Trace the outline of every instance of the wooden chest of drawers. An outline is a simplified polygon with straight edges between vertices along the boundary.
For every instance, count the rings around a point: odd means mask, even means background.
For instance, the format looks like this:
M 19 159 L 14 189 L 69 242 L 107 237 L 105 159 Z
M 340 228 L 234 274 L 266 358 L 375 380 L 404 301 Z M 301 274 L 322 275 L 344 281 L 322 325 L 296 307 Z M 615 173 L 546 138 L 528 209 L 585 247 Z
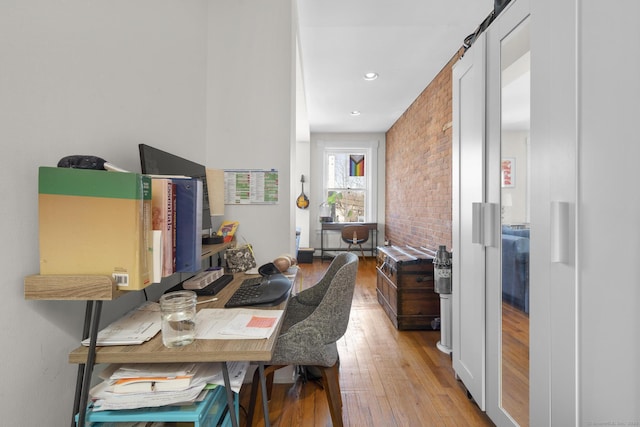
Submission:
M 377 266 L 377 299 L 397 329 L 402 330 L 432 329 L 431 322 L 440 316 L 440 306 L 439 295 L 434 292 L 434 280 L 433 253 L 429 253 L 423 249 L 418 250 L 412 247 L 384 246 L 386 247 L 378 247 Z

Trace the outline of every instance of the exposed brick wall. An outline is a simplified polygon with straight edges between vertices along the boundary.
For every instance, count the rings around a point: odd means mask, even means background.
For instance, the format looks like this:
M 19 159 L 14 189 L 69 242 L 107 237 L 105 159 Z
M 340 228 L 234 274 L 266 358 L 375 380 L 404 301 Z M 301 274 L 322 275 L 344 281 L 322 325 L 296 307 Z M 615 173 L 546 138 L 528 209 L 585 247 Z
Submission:
M 458 59 L 457 53 L 390 129 L 386 135 L 386 220 L 385 235 L 392 245 L 402 245 L 421 246 L 434 250 L 443 243 L 450 250 L 452 241 L 452 131 L 451 127 L 452 115 L 452 67 Z

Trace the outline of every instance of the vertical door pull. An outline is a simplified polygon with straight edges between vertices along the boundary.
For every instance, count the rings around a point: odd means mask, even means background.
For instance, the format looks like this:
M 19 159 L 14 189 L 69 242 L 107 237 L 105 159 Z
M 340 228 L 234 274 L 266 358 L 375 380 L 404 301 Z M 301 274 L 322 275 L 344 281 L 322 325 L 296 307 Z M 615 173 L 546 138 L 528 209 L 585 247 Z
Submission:
M 483 244 L 484 240 L 484 226 L 483 203 L 479 202 L 473 202 L 472 205 L 472 243 Z
M 551 263 L 564 263 L 568 262 L 569 250 L 569 202 L 551 201 L 551 208 L 550 223 L 551 227 Z
M 500 210 L 498 204 L 494 203 L 483 203 L 484 217 L 484 241 L 483 243 L 485 247 L 496 247 L 496 241 L 497 229 L 499 225 L 497 221 L 499 217 L 498 213 Z
M 472 243 L 480 244 L 484 246 L 494 246 L 495 244 L 497 214 L 500 211 L 498 205 L 494 203 L 486 203 L 476 202 L 472 204 Z

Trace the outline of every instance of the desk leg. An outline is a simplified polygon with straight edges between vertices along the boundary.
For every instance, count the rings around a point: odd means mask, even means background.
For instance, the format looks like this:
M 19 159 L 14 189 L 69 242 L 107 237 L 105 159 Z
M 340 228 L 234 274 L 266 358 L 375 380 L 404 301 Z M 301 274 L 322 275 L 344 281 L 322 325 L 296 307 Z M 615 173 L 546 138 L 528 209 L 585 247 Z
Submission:
M 76 426 L 75 419 L 75 414 L 78 413 L 78 421 L 77 426 L 84 427 L 86 414 L 87 405 L 92 373 L 95 363 L 96 344 L 102 305 L 102 301 L 87 301 L 85 316 L 85 322 L 83 332 L 83 341 L 89 334 L 90 344 L 86 364 L 79 364 L 76 388 L 76 393 L 74 401 L 74 408 L 72 416 L 72 427 Z
M 234 401 L 233 393 L 230 382 L 228 369 L 227 362 L 222 362 L 222 368 L 224 381 L 227 397 L 227 403 L 231 419 L 232 427 L 238 427 L 238 421 L 236 415 Z
M 268 401 L 268 397 L 266 383 L 266 379 L 264 371 L 264 362 L 259 362 L 258 366 L 261 386 L 262 399 L 264 420 L 265 424 L 265 427 L 270 427 L 269 412 Z
M 75 427 L 76 425 L 75 416 L 79 411 L 82 386 L 85 364 L 79 364 L 78 368 L 74 398 L 74 403 L 73 407 L 71 423 L 71 427 Z M 81 337 L 81 341 L 88 338 L 90 331 L 91 317 L 93 305 L 93 301 L 87 301 L 86 305 L 84 322 L 83 331 Z
M 74 402 L 71 421 L 71 427 L 76 427 L 75 415 L 79 413 L 80 403 L 80 399 L 82 387 L 82 380 L 84 376 L 84 364 L 79 364 L 78 369 L 76 382 L 76 386 L 74 398 Z

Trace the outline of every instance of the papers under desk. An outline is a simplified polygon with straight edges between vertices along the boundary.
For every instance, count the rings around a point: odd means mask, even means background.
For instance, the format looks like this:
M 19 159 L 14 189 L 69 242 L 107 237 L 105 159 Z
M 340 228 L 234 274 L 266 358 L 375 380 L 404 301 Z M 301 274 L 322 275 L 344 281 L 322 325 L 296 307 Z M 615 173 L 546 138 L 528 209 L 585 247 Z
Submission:
M 144 408 L 128 410 L 107 411 L 93 412 L 90 407 L 87 411 L 86 421 L 95 426 L 110 425 L 117 423 L 148 422 L 159 421 L 185 423 L 193 423 L 193 427 L 226 426 L 231 425 L 231 418 L 227 408 L 225 410 L 226 400 L 224 388 L 219 387 L 209 391 L 203 401 L 187 405 L 158 407 L 154 408 Z M 234 405 L 235 413 L 239 413 L 239 402 L 236 398 Z

